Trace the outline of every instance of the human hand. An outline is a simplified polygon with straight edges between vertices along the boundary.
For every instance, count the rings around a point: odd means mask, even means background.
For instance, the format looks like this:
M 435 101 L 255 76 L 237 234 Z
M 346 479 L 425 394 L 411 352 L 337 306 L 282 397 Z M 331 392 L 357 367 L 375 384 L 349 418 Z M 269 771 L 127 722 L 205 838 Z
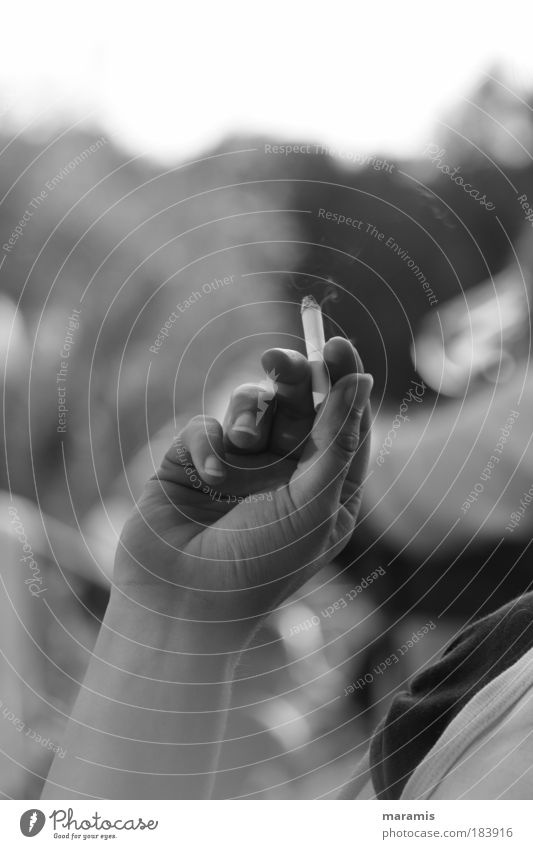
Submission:
M 358 373 L 362 367 L 356 351 L 348 341 L 337 336 L 325 345 L 324 358 L 330 374 L 331 392 L 315 414 L 312 402 L 310 368 L 305 356 L 295 351 L 271 349 L 263 353 L 262 364 L 267 374 L 276 376 L 275 395 L 260 385 L 247 384 L 234 390 L 223 424 L 208 416 L 194 416 L 175 439 L 156 475 L 148 482 L 136 511 L 125 525 L 116 555 L 114 592 L 144 607 L 190 623 L 226 625 L 235 641 L 245 643 L 263 618 L 345 547 L 354 529 L 361 502 L 361 488 L 367 471 L 370 442 L 370 396 L 372 377 Z

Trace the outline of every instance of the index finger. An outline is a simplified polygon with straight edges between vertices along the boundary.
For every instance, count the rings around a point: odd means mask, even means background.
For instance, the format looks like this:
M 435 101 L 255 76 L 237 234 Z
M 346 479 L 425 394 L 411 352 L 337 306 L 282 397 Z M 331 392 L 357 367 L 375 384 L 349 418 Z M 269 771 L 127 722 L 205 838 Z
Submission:
M 278 348 L 266 350 L 262 357 L 262 366 L 276 385 L 276 414 L 272 424 L 270 444 L 271 450 L 282 454 L 293 453 L 297 458 L 303 449 L 303 445 L 312 427 L 315 416 L 312 397 L 311 376 L 310 364 L 304 355 L 297 351 Z M 332 384 L 347 374 L 364 371 L 360 356 L 350 341 L 342 337 L 334 337 L 325 344 L 323 353 L 325 364 Z
M 298 351 L 279 348 L 266 350 L 261 359 L 262 365 L 270 379 L 274 382 L 276 394 L 276 412 L 272 423 L 270 437 L 270 447 L 273 452 L 283 455 L 300 451 L 311 428 L 315 415 L 312 399 L 310 366 L 305 356 Z

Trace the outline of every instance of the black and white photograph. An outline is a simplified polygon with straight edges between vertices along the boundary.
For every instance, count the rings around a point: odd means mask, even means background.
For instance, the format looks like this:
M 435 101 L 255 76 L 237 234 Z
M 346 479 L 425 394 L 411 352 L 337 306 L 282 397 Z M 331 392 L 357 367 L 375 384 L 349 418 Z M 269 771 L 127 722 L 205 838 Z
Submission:
M 487 838 L 510 847 L 530 846 L 525 803 L 533 798 L 533 381 L 531 364 L 533 272 L 533 7 L 525 0 L 439 4 L 351 2 L 101 3 L 30 0 L 6 11 L 0 60 L 0 381 L 2 392 L 0 491 L 0 818 L 5 845 L 57 845 L 57 840 L 121 840 L 123 845 L 257 846 L 335 845 L 478 845 Z

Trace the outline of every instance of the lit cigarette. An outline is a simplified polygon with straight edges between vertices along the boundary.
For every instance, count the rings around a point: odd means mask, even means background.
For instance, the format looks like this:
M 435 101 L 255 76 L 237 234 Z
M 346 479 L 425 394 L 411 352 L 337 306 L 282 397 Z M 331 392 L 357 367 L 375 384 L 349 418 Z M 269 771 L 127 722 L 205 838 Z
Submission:
M 301 308 L 301 313 L 307 356 L 311 366 L 312 390 L 314 408 L 316 409 L 329 393 L 330 385 L 328 373 L 323 357 L 323 351 L 325 343 L 325 336 L 321 308 L 314 298 L 308 295 L 303 298 Z

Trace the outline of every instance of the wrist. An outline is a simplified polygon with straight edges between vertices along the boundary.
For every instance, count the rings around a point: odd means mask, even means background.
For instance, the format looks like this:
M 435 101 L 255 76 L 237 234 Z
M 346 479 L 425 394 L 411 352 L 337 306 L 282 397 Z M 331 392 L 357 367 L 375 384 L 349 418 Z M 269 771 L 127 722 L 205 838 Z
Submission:
M 125 644 L 142 654 L 149 652 L 178 661 L 182 667 L 188 663 L 200 673 L 234 668 L 239 661 L 242 652 L 249 644 L 257 626 L 254 622 L 238 622 L 220 619 L 212 620 L 202 610 L 203 616 L 199 618 L 198 611 L 185 599 L 173 605 L 171 611 L 167 602 L 159 603 L 144 596 L 140 601 L 118 588 L 113 588 L 102 627 L 112 638 L 115 644 Z

